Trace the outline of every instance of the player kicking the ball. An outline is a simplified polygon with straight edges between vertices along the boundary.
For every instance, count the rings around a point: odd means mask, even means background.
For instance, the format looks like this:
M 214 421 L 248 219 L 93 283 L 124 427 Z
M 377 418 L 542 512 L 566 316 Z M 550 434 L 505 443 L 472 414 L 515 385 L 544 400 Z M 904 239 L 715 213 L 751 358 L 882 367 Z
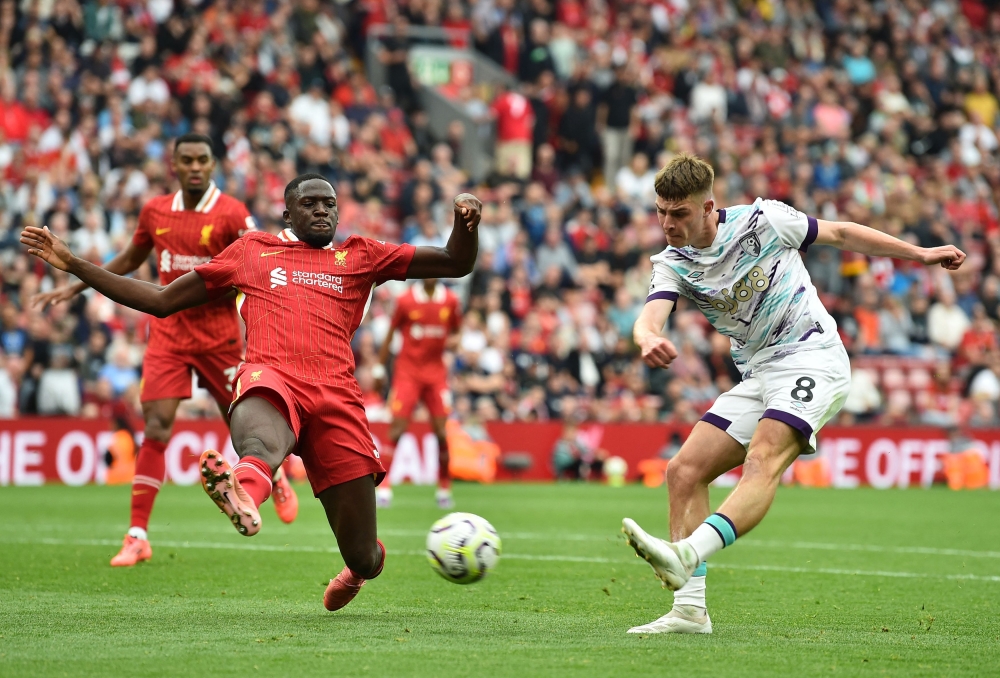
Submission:
M 353 599 L 364 583 L 382 571 L 386 554 L 376 532 L 375 488 L 385 475 L 365 417 L 361 390 L 353 374 L 355 365 L 350 341 L 367 311 L 375 286 L 392 279 L 458 277 L 470 273 L 476 261 L 481 204 L 473 195 L 461 194 L 455 199 L 453 232 L 445 248 L 398 246 L 353 235 L 336 248 L 332 242 L 339 221 L 336 192 L 328 180 L 317 174 L 305 174 L 291 181 L 285 189 L 285 229 L 278 236 L 255 232 L 240 238 L 214 259 L 164 287 L 117 276 L 76 257 L 46 229 L 26 228 L 20 236 L 29 253 L 75 275 L 116 302 L 162 318 L 238 291 L 238 309 L 247 327 L 247 357 L 236 376 L 230 414 L 232 441 L 241 461 L 232 469 L 219 452 L 208 450 L 201 457 L 204 489 L 242 535 L 255 535 L 262 527 L 258 507 L 272 492 L 272 477 L 288 454 L 296 452 L 302 457 L 313 491 L 322 503 L 346 565 L 324 592 L 325 608 L 339 610 Z
M 166 475 L 164 456 L 180 401 L 191 397 L 191 377 L 192 369 L 218 404 L 225 418 L 232 397 L 231 382 L 242 359 L 242 341 L 233 298 L 219 298 L 201 307 L 188 309 L 169 317 L 153 319 L 143 364 L 140 395 L 145 425 L 144 438 L 137 455 L 131 498 L 130 526 L 119 553 L 112 558 L 111 566 L 132 566 L 153 556 L 147 530 L 154 502 Z M 122 276 L 137 270 L 155 248 L 160 281 L 167 284 L 209 261 L 255 225 L 243 202 L 223 194 L 211 180 L 215 165 L 210 138 L 199 134 L 185 134 L 175 140 L 172 165 L 181 187 L 178 192 L 150 199 L 141 210 L 136 231 L 125 249 L 106 264 L 106 270 Z M 275 510 L 284 522 L 291 523 L 297 515 L 297 497 L 280 468 L 273 478 Z M 32 300 L 44 306 L 69 300 L 89 287 L 83 282 L 38 295 Z
M 449 474 L 449 454 L 446 431 L 450 400 L 446 366 L 442 357 L 450 339 L 456 338 L 461 322 L 460 304 L 457 296 L 437 280 L 428 279 L 413 286 L 398 298 L 390 326 L 379 352 L 380 363 L 372 370 L 381 387 L 394 333 L 399 330 L 403 338 L 402 348 L 396 360 L 389 405 L 393 417 L 388 436 L 393 449 L 407 428 L 415 405 L 422 399 L 431 417 L 431 424 L 439 445 L 438 486 L 436 497 L 439 508 L 450 509 L 454 507 Z M 377 490 L 377 504 L 386 509 L 391 504 L 392 492 L 387 479 Z
M 653 274 L 648 300 L 634 327 L 634 338 L 648 367 L 668 368 L 678 351 L 661 333 L 677 298 L 682 294 L 699 307 L 716 330 L 730 338 L 733 357 L 743 376 L 742 382 L 720 397 L 694 429 L 668 468 L 670 542 L 650 536 L 631 519 L 623 519 L 623 531 L 637 554 L 647 560 L 664 586 L 676 591 L 672 611 L 653 622 L 630 629 L 629 633 L 712 633 L 705 598 L 706 560 L 754 528 L 769 510 L 781 476 L 798 455 L 816 449 L 816 432 L 840 410 L 850 388 L 850 365 L 834 321 L 821 304 L 799 253 L 816 243 L 869 255 L 911 260 L 956 271 L 966 255 L 954 246 L 923 249 L 856 223 L 816 220 L 782 203 L 758 198 L 753 204 L 716 210 L 712 194 L 714 172 L 710 165 L 693 156 L 678 155 L 659 172 L 655 181 L 657 215 L 669 246 L 653 258 Z M 742 464 L 742 478 L 715 514 L 710 514 L 708 486 L 717 477 Z

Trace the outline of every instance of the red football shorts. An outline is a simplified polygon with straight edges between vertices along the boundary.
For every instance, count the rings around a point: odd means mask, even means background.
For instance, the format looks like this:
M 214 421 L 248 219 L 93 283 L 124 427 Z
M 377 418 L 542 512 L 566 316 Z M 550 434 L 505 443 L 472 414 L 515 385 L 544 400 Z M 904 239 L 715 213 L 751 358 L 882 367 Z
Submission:
M 431 417 L 436 418 L 441 418 L 449 416 L 451 396 L 447 383 L 447 376 L 434 376 L 428 379 L 420 379 L 410 371 L 404 372 L 397 370 L 393 380 L 389 401 L 390 411 L 394 417 L 409 419 L 418 401 L 422 401 L 427 408 Z
M 232 399 L 232 382 L 243 355 L 238 351 L 219 351 L 208 353 L 190 354 L 167 351 L 149 346 L 144 356 L 140 389 L 140 402 L 174 398 L 185 399 L 191 397 L 191 370 L 197 374 L 201 387 L 205 388 L 222 407 L 227 407 Z
M 347 387 L 311 382 L 286 373 L 270 365 L 244 364 L 236 374 L 231 412 L 242 401 L 250 397 L 260 397 L 268 401 L 282 414 L 297 439 L 296 454 L 301 457 L 315 495 L 328 488 L 370 474 L 374 474 L 376 484 L 380 483 L 386 474 L 371 434 L 360 393 Z

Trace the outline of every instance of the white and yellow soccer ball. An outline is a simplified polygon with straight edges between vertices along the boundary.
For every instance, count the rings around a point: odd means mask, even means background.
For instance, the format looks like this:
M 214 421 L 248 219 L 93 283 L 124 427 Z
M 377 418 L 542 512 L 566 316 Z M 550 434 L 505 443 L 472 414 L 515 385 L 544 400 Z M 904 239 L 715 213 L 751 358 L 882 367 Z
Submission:
M 469 513 L 456 512 L 448 515 L 435 522 L 428 534 L 426 541 L 428 560 L 433 570 L 448 581 L 459 584 L 469 584 L 482 580 L 498 561 L 501 553 L 501 540 L 497 532 L 490 523 L 480 516 Z

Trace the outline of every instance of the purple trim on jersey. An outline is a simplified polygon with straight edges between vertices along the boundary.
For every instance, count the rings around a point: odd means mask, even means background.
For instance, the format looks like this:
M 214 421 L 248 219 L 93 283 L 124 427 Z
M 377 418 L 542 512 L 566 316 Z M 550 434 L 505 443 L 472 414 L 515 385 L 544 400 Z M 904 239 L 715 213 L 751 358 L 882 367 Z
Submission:
M 804 341 L 814 333 L 819 333 L 823 331 L 817 327 L 813 327 L 808 330 L 798 341 L 800 342 Z
M 714 426 L 725 432 L 732 425 L 730 421 L 718 415 L 708 411 L 701 419 L 701 420 Z
M 773 419 L 784 423 L 799 431 L 809 441 L 812 435 L 813 431 L 812 427 L 806 422 L 800 418 L 792 414 L 774 409 L 766 409 L 760 419 L 766 418 Z
M 807 233 L 799 249 L 802 252 L 806 252 L 809 246 L 814 243 L 818 235 L 818 223 L 816 218 L 807 215 Z
M 677 292 L 667 291 L 661 291 L 650 294 L 647 298 L 645 303 L 660 299 L 664 299 L 676 302 L 679 296 Z
M 719 223 L 721 224 L 726 222 L 726 209 L 724 208 L 718 210 L 719 218 Z

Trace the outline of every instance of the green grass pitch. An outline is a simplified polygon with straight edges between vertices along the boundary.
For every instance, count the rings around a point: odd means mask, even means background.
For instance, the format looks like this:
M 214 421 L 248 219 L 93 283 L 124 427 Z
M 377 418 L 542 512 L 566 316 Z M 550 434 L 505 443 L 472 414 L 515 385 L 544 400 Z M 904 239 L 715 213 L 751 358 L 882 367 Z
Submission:
M 150 523 L 154 560 L 126 570 L 108 567 L 126 525 L 129 487 L 0 488 L 0 676 L 89 675 L 340 676 L 739 675 L 979 676 L 1000 674 L 1000 495 L 983 491 L 959 493 L 944 490 L 848 491 L 783 488 L 769 516 L 755 532 L 715 557 L 709 567 L 708 602 L 716 632 L 711 636 L 631 636 L 625 629 L 654 619 L 669 610 L 671 597 L 625 544 L 619 532 L 621 517 L 630 516 L 658 535 L 666 532 L 666 491 L 586 485 L 459 485 L 455 492 L 459 508 L 490 519 L 504 539 L 504 554 L 496 570 L 481 583 L 461 588 L 433 574 L 422 554 L 425 532 L 438 516 L 431 488 L 398 487 L 394 508 L 380 513 L 380 531 L 390 553 L 385 572 L 342 611 L 328 614 L 321 606 L 323 587 L 342 565 L 318 502 L 304 495 L 298 522 L 285 527 L 265 505 L 263 532 L 250 539 L 239 536 L 197 487 L 165 487 Z M 712 491 L 716 505 L 726 492 Z

